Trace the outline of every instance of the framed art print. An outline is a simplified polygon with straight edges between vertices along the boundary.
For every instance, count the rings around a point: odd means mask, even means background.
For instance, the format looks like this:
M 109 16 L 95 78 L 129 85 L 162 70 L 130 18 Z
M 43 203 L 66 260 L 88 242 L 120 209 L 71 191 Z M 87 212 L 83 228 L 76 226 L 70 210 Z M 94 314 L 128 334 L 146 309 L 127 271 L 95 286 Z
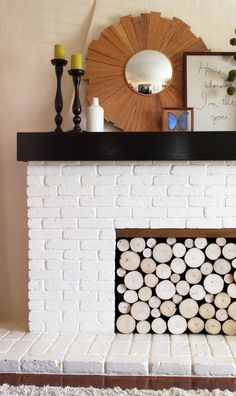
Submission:
M 233 52 L 203 52 L 195 53 L 184 53 L 185 88 L 185 106 L 194 107 L 194 131 L 236 131 L 236 97 L 227 95 L 227 88 L 231 83 L 227 81 L 229 70 L 236 68 L 236 63 L 233 59 Z
M 194 112 L 193 108 L 188 107 L 180 108 L 168 108 L 166 107 L 162 109 L 162 130 L 166 132 L 190 132 L 194 130 L 194 115 L 193 117 Z

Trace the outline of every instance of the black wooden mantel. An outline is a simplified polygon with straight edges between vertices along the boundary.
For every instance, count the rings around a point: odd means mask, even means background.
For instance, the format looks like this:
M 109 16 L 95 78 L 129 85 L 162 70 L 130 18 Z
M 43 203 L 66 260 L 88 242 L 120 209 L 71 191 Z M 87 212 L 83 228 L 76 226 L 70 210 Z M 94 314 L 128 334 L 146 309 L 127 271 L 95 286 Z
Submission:
M 62 133 L 50 132 L 19 132 L 17 135 L 17 161 L 78 161 L 83 160 L 90 161 L 101 160 L 105 161 L 140 160 L 173 161 L 177 160 L 236 160 L 236 132 L 230 132 L 122 132 L 84 133 L 66 132 Z

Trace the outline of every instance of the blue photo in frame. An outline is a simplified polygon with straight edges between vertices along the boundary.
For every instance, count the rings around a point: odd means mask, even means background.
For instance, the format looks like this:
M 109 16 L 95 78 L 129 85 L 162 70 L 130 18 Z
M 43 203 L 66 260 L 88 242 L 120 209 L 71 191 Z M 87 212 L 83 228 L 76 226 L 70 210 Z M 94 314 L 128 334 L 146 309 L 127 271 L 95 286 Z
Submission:
M 190 132 L 194 130 L 194 112 L 193 108 L 188 107 L 184 108 L 163 108 L 162 111 L 162 129 L 163 131 L 172 132 Z

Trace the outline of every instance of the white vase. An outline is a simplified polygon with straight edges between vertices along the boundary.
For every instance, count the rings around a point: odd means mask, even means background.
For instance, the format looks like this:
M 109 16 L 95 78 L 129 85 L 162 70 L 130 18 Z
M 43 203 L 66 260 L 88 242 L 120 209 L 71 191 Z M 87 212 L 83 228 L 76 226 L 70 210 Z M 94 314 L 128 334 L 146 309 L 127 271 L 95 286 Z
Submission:
M 86 127 L 87 132 L 103 132 L 104 130 L 104 112 L 103 108 L 99 105 L 99 99 L 95 96 L 92 100 L 91 105 L 87 107 Z

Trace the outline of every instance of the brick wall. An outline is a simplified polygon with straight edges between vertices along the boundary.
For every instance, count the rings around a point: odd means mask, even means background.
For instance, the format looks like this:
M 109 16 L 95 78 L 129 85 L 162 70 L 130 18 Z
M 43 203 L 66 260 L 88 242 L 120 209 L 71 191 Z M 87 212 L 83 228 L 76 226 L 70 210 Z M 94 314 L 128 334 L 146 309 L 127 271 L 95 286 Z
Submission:
M 106 333 L 113 332 L 114 322 L 114 282 L 115 228 L 236 228 L 236 166 L 235 162 L 225 163 L 188 163 L 144 162 L 108 163 L 100 162 L 91 164 L 86 162 L 62 163 L 34 163 L 28 163 L 28 184 L 29 266 L 29 318 L 31 331 L 89 332 Z

